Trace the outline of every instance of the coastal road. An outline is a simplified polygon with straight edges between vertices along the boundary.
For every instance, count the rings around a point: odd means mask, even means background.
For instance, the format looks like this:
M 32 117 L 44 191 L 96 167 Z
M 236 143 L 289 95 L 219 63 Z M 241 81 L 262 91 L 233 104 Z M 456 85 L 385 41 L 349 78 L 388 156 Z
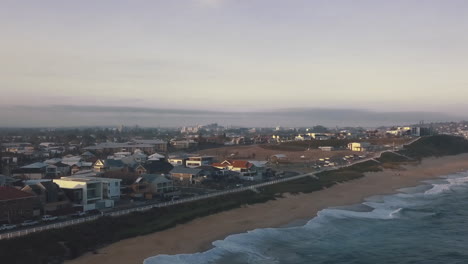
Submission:
M 382 154 L 386 152 L 391 152 L 395 153 L 393 149 L 391 150 L 384 150 L 376 153 L 372 156 L 349 164 L 327 168 L 308 173 L 290 177 L 278 179 L 270 181 L 239 188 L 206 194 L 174 201 L 156 203 L 127 209 L 117 210 L 109 212 L 104 212 L 100 215 L 91 216 L 70 220 L 57 222 L 29 228 L 1 233 L 0 234 L 0 239 L 7 239 L 26 235 L 37 232 L 53 229 L 60 228 L 85 222 L 92 221 L 104 216 L 108 216 L 115 217 L 132 213 L 133 212 L 140 212 L 149 210 L 153 208 L 158 208 L 172 206 L 178 204 L 201 200 L 234 193 L 247 191 L 249 190 L 257 192 L 257 188 L 294 180 L 306 177 L 316 177 L 316 174 L 325 171 L 338 169 L 373 160 L 378 162 L 376 159 L 381 157 Z M 399 147 L 412 144 L 420 139 L 417 138 Z

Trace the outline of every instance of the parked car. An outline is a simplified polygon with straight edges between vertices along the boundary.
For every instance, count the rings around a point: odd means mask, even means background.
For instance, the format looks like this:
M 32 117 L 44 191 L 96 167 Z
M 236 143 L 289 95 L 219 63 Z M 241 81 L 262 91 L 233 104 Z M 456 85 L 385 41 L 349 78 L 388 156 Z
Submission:
M 80 212 L 76 212 L 70 215 L 73 217 L 79 217 L 86 216 L 87 214 L 87 212 L 83 211 L 78 211 Z
M 11 224 L 4 224 L 0 226 L 0 231 L 9 230 L 16 228 L 18 226 Z
M 39 224 L 39 222 L 35 220 L 28 220 L 24 221 L 22 224 L 21 222 L 21 226 L 30 226 L 34 225 Z
M 54 221 L 58 219 L 58 218 L 57 216 L 45 215 L 43 216 L 42 217 L 42 221 Z

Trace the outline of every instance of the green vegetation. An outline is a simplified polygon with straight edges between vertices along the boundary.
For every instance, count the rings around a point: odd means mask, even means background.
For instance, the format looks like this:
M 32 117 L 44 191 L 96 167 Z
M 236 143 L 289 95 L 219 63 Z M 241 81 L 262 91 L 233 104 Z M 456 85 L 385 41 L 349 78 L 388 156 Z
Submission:
M 390 152 L 386 152 L 382 154 L 380 158 L 376 159 L 380 162 L 383 163 L 398 163 L 411 161 L 406 157 Z
M 271 199 L 275 199 L 275 195 L 269 192 L 259 194 L 249 191 L 232 194 L 220 197 L 191 202 L 164 208 L 157 208 L 139 213 L 134 213 L 118 217 L 102 217 L 95 221 L 48 231 L 8 240 L 0 240 L 0 259 L 6 263 L 25 263 L 36 264 L 49 263 L 55 261 L 59 262 L 67 258 L 75 258 L 86 252 L 94 251 L 103 246 L 123 239 L 151 233 L 169 228 L 187 222 L 196 218 L 239 207 L 246 204 L 261 203 Z
M 403 144 L 409 141 L 409 138 L 377 138 L 375 139 L 338 139 L 320 140 L 316 140 L 296 141 L 286 142 L 274 145 L 273 144 L 261 145 L 262 148 L 273 150 L 284 151 L 303 151 L 309 148 L 314 149 L 324 146 L 329 146 L 333 147 L 337 149 L 342 148 L 347 148 L 348 143 L 355 142 L 368 142 L 374 145 L 398 145 Z
M 320 182 L 323 187 L 330 187 L 334 184 L 356 179 L 363 177 L 365 172 L 378 171 L 382 170 L 379 163 L 375 161 L 365 161 L 367 162 L 358 163 L 354 165 L 348 167 L 344 167 L 336 170 L 326 171 L 317 174 L 318 179 L 319 177 Z
M 437 136 L 424 137 L 410 145 L 400 152 L 405 155 L 416 159 L 420 159 L 426 157 L 434 156 L 436 157 L 450 155 L 455 155 L 468 152 L 468 141 L 462 137 L 458 137 L 446 135 L 435 135 Z
M 335 148 L 339 148 L 346 147 L 348 143 L 353 142 L 352 140 L 347 140 L 332 139 L 328 140 L 318 140 L 296 141 L 286 142 L 276 145 L 270 145 L 272 144 L 265 145 L 261 145 L 262 148 L 273 150 L 284 151 L 303 151 L 308 148 L 315 149 L 322 146 L 330 146 Z
M 385 153 L 376 161 L 371 160 L 335 170 L 326 171 L 319 173 L 315 177 L 308 177 L 259 188 L 257 192 L 248 191 L 162 208 L 157 208 L 139 213 L 134 213 L 119 217 L 103 217 L 95 221 L 34 234 L 9 240 L 0 240 L 0 259 L 6 263 L 28 263 L 32 264 L 53 263 L 61 263 L 64 259 L 77 257 L 86 252 L 95 251 L 103 246 L 123 239 L 147 234 L 166 229 L 192 220 L 196 218 L 240 207 L 247 204 L 261 203 L 281 197 L 285 193 L 307 193 L 331 187 L 335 184 L 364 177 L 364 172 L 379 171 L 383 168 L 409 162 L 405 157 L 392 153 Z M 415 158 L 458 154 L 468 152 L 468 141 L 461 138 L 445 136 L 435 136 L 420 139 L 400 153 Z

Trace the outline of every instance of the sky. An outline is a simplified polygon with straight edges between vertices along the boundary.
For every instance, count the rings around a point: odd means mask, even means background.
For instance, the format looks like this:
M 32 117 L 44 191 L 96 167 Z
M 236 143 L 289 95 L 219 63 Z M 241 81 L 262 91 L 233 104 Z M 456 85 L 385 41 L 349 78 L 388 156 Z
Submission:
M 257 120 L 257 124 L 267 125 L 335 122 L 339 125 L 368 124 L 379 122 L 411 122 L 420 120 L 463 119 L 468 109 L 468 2 L 463 0 L 436 1 L 432 0 L 358 0 L 354 1 L 336 0 L 163 0 L 92 0 L 69 1 L 57 0 L 0 0 L 0 126 L 30 126 L 116 124 L 163 125 L 190 125 L 211 120 L 239 125 L 247 124 L 246 119 L 236 119 L 236 113 L 249 119 L 249 113 L 280 112 L 302 109 L 323 113 L 312 120 Z M 378 116 L 396 113 L 392 118 L 379 120 L 356 116 L 352 119 L 331 120 L 327 114 L 338 109 L 343 111 L 371 112 Z M 165 109 L 175 112 L 167 115 L 153 109 Z M 401 117 L 407 112 L 411 119 Z M 135 108 L 148 110 L 134 112 Z

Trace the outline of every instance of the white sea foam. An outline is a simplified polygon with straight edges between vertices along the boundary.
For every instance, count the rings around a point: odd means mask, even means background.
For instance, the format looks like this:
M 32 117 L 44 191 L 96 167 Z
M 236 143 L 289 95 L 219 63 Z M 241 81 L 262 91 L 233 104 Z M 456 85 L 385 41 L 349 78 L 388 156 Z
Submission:
M 265 245 L 275 240 L 279 243 L 288 243 L 295 240 L 299 236 L 304 236 L 304 239 L 326 239 L 330 231 L 339 230 L 343 223 L 343 219 L 354 219 L 366 221 L 383 220 L 393 221 L 393 219 L 411 219 L 432 216 L 436 213 L 419 208 L 438 199 L 437 194 L 448 192 L 458 188 L 468 186 L 468 173 L 459 173 L 437 180 L 427 181 L 425 185 L 401 189 L 399 193 L 391 195 L 382 195 L 369 197 L 361 205 L 357 206 L 324 209 L 319 212 L 316 217 L 307 222 L 304 226 L 283 228 L 274 228 L 258 229 L 245 233 L 232 235 L 223 240 L 213 242 L 214 248 L 203 253 L 172 255 L 161 255 L 146 259 L 143 264 L 198 264 L 222 261 L 224 257 L 233 255 L 242 260 L 237 263 L 276 263 L 280 261 L 273 256 L 281 249 L 269 248 Z M 339 221 L 340 225 L 335 225 L 333 221 Z
M 430 195 L 434 195 L 446 192 L 448 192 L 452 191 L 454 186 L 455 187 L 465 185 L 468 183 L 468 176 L 466 176 L 466 172 L 465 174 L 457 175 L 453 175 L 450 177 L 446 178 L 444 183 L 436 183 L 432 184 L 432 188 L 424 192 L 426 193 L 423 194 Z

